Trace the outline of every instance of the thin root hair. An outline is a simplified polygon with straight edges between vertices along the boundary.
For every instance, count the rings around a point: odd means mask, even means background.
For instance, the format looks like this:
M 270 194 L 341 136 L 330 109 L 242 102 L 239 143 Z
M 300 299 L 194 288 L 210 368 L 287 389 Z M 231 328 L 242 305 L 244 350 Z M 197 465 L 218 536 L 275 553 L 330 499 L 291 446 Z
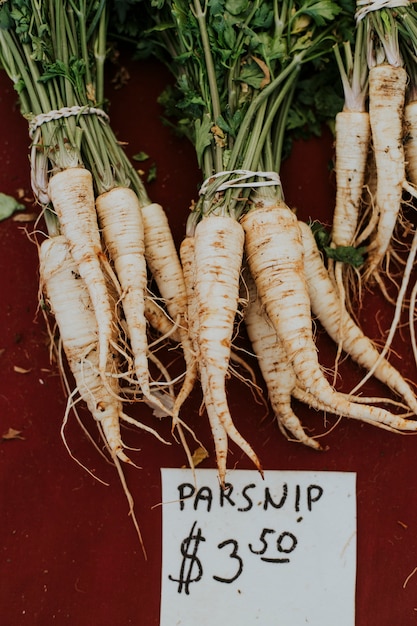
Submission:
M 171 445 L 171 442 L 169 442 L 165 439 L 154 429 L 138 421 L 126 414 L 126 413 L 122 412 L 120 416 L 123 421 L 134 426 L 151 434 L 164 444 L 167 445 Z M 128 448 L 129 449 L 137 451 L 140 451 L 140 449 Z
M 126 496 L 129 508 L 129 515 L 131 516 L 142 550 L 145 560 L 147 560 L 147 554 L 144 543 L 143 538 L 139 526 L 135 513 L 134 508 L 134 501 L 130 491 L 127 485 L 126 479 L 121 465 L 120 461 L 114 453 L 113 455 L 115 464 L 125 496 Z
M 66 449 L 71 459 L 75 461 L 80 467 L 96 480 L 106 486 L 110 485 L 96 475 L 75 456 L 71 450 L 66 438 L 65 429 L 68 422 L 70 412 L 73 411 L 76 418 L 83 431 L 99 453 L 102 456 L 107 460 L 107 458 L 94 440 L 89 432 L 84 425 L 75 407 L 76 403 L 82 400 L 81 397 L 74 401 L 74 396 L 79 392 L 76 388 L 68 398 L 66 407 L 60 431 L 61 438 Z

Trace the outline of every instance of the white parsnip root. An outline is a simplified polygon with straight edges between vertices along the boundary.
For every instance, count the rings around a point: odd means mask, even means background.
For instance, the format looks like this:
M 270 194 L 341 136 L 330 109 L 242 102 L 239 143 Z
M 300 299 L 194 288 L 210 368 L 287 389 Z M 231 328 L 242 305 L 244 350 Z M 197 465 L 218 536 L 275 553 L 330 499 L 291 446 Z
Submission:
M 197 373 L 197 365 L 189 337 L 187 323 L 187 296 L 182 269 L 167 217 L 161 205 L 153 203 L 141 208 L 144 226 L 145 258 L 151 274 L 157 285 L 161 296 L 173 321 L 177 325 L 178 333 L 181 343 L 186 367 L 184 379 L 180 390 L 176 398 L 173 409 L 174 425 L 181 407 L 193 389 Z
M 198 364 L 205 405 L 213 435 L 220 482 L 224 485 L 228 447 L 228 437 L 233 440 L 252 461 L 262 474 L 261 463 L 250 445 L 238 431 L 232 419 L 227 402 L 225 384 L 228 371 L 235 318 L 237 311 L 239 296 L 239 279 L 242 261 L 244 241 L 244 233 L 240 224 L 233 217 L 209 215 L 196 226 L 194 242 L 195 290 L 195 304 L 198 321 L 195 331 L 198 348 Z
M 336 194 L 332 228 L 332 243 L 336 246 L 349 246 L 354 245 L 359 225 L 360 208 L 366 173 L 366 168 L 370 143 L 370 129 L 369 112 L 363 111 L 342 110 L 336 117 L 335 135 L 335 160 Z
M 80 275 L 69 249 L 69 245 L 62 235 L 45 240 L 40 246 L 40 281 L 47 298 L 47 302 L 56 321 L 62 345 L 80 397 L 85 401 L 90 412 L 101 428 L 107 445 L 112 457 L 116 456 L 124 462 L 131 462 L 123 450 L 123 444 L 120 432 L 120 421 L 123 417 L 122 401 L 118 398 L 120 394 L 118 378 L 110 375 L 105 386 L 100 374 L 99 359 L 99 329 L 85 281 Z M 106 372 L 117 374 L 117 354 L 109 350 L 106 365 Z
M 188 333 L 196 363 L 198 362 L 199 355 L 198 340 L 198 330 L 199 322 L 196 295 L 196 279 L 195 256 L 195 240 L 194 236 L 186 236 L 181 243 L 180 248 L 180 257 L 187 299 L 186 318 Z
M 325 377 L 319 363 L 316 346 L 313 338 L 310 302 L 305 276 L 303 247 L 300 230 L 296 217 L 282 201 L 255 208 L 243 217 L 242 222 L 246 235 L 246 253 L 250 270 L 257 286 L 259 296 L 283 346 L 288 360 L 295 372 L 300 386 L 334 414 L 357 419 L 394 430 L 417 431 L 417 421 L 407 420 L 375 406 L 366 406 L 350 401 L 331 386 Z
M 245 324 L 249 338 L 267 388 L 269 400 L 281 431 L 286 437 L 290 433 L 298 441 L 314 449 L 320 450 L 321 446 L 317 440 L 307 435 L 304 430 L 299 419 L 292 409 L 291 402 L 292 395 L 297 385 L 297 379 L 294 371 L 286 356 L 274 327 L 267 315 L 258 295 L 255 283 L 246 267 L 243 276 L 244 283 L 248 293 L 248 301 L 244 311 Z
M 127 329 L 134 361 L 134 369 L 141 390 L 148 403 L 163 411 L 168 410 L 151 390 L 148 360 L 149 355 L 145 309 L 145 303 L 147 284 L 147 269 L 146 265 L 143 220 L 138 198 L 133 190 L 123 187 L 116 187 L 111 190 L 98 196 L 96 200 L 96 207 L 103 238 L 111 260 L 113 261 L 121 291 L 120 298 L 127 325 Z
M 312 311 L 328 334 L 336 343 L 340 343 L 344 351 L 366 371 L 369 371 L 375 367 L 373 374 L 377 378 L 402 398 L 412 412 L 417 415 L 417 399 L 411 387 L 396 368 L 391 365 L 385 358 L 380 358 L 380 353 L 373 343 L 351 317 L 345 308 L 341 306 L 341 302 L 335 287 L 329 276 L 311 230 L 306 223 L 299 221 L 298 225 L 301 231 L 304 254 L 304 266 L 307 285 Z
M 70 253 L 74 260 L 78 272 L 85 282 L 95 314 L 98 331 L 99 371 L 103 379 L 107 379 L 107 369 L 109 362 L 110 345 L 114 337 L 114 311 L 112 307 L 103 269 L 103 265 L 106 261 L 102 248 L 96 213 L 92 174 L 86 169 L 79 167 L 74 167 L 62 171 L 52 176 L 49 182 L 49 196 L 58 217 L 61 231 L 69 245 Z
M 369 278 L 381 269 L 381 264 L 389 249 L 401 208 L 403 187 L 406 180 L 405 160 L 403 140 L 403 120 L 407 79 L 407 73 L 404 67 L 395 67 L 390 64 L 386 63 L 371 68 L 369 74 L 369 113 L 376 170 L 376 194 L 375 201 L 378 218 L 377 228 L 371 239 L 365 273 L 365 277 Z

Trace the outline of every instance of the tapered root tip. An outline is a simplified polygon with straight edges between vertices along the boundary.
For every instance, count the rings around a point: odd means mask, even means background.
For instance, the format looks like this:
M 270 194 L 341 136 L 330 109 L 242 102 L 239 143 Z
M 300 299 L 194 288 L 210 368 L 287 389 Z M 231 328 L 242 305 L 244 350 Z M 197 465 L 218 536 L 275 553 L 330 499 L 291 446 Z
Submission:
M 135 465 L 131 459 L 125 454 L 121 448 L 115 451 L 115 453 L 118 459 L 127 464 L 134 465 Z

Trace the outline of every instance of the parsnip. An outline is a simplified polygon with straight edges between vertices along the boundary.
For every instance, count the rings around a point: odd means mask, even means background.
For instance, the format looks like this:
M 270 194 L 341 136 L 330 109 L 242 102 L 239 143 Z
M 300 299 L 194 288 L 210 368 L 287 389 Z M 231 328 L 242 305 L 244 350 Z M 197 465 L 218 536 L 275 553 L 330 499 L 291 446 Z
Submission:
M 397 430 L 417 431 L 417 421 L 406 420 L 378 407 L 361 405 L 348 400 L 334 390 L 325 377 L 319 363 L 316 346 L 313 339 L 310 301 L 305 277 L 302 241 L 297 219 L 282 200 L 271 204 L 265 203 L 261 208 L 259 202 L 256 208 L 245 215 L 242 220 L 246 236 L 246 253 L 250 270 L 257 286 L 259 296 L 284 348 L 288 360 L 292 366 L 302 387 L 335 414 L 367 421 L 377 425 L 382 424 Z
M 205 405 L 213 434 L 220 482 L 224 485 L 227 461 L 227 438 L 230 437 L 252 461 L 258 470 L 262 472 L 260 461 L 251 447 L 238 431 L 231 417 L 226 397 L 225 382 L 229 365 L 232 338 L 239 297 L 239 278 L 243 254 L 244 234 L 241 226 L 233 217 L 209 215 L 200 221 L 195 230 L 195 250 L 194 254 L 196 307 L 198 318 L 197 340 L 198 350 L 198 363 Z
M 145 255 L 148 266 L 172 319 L 178 326 L 178 332 L 181 342 L 186 368 L 184 380 L 176 398 L 173 409 L 174 422 L 179 413 L 181 407 L 192 390 L 197 375 L 197 365 L 188 334 L 186 314 L 187 298 L 181 265 L 172 235 L 168 220 L 162 207 L 158 204 L 154 203 L 141 207 L 144 226 Z
M 100 375 L 99 352 L 99 327 L 87 288 L 70 253 L 70 247 L 63 235 L 44 240 L 40 248 L 40 283 L 47 296 L 47 301 L 56 321 L 65 354 L 79 394 L 86 403 L 91 414 L 101 427 L 108 447 L 112 456 L 116 456 L 125 462 L 130 462 L 123 450 L 123 444 L 120 432 L 120 421 L 123 417 L 123 409 L 117 377 L 109 376 L 105 386 Z M 114 369 L 117 363 L 117 354 L 109 349 L 105 370 L 110 373 L 116 373 Z
M 49 182 L 49 194 L 53 207 L 57 214 L 61 231 L 68 243 L 70 252 L 77 267 L 77 271 L 84 280 L 89 293 L 96 318 L 99 337 L 99 370 L 102 377 L 106 379 L 109 361 L 110 345 L 114 337 L 114 316 L 103 271 L 104 254 L 102 248 L 96 214 L 92 175 L 88 170 L 80 167 L 66 169 L 52 176 Z
M 123 187 L 114 187 L 113 189 L 98 196 L 96 200 L 96 207 L 103 238 L 110 256 L 114 264 L 118 280 L 121 287 L 121 302 L 127 325 L 127 329 L 134 361 L 135 372 L 141 391 L 148 402 L 161 410 L 168 410 L 161 403 L 158 397 L 151 392 L 148 362 L 149 353 L 145 312 L 145 301 L 147 285 L 147 270 L 145 256 L 144 229 L 142 215 L 138 198 L 133 190 Z

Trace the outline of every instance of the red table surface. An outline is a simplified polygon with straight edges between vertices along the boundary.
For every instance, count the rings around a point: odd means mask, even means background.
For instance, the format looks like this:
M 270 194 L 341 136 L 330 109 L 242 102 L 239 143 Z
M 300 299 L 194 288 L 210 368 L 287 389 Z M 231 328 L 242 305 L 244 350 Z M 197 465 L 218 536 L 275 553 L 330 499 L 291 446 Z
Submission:
M 57 368 L 50 363 L 46 330 L 42 316 L 38 312 L 38 281 L 37 250 L 27 235 L 34 226 L 9 219 L 0 223 L 0 283 L 1 287 L 0 326 L 0 435 L 12 428 L 22 432 L 20 438 L 0 442 L 0 528 L 1 538 L 0 621 L 3 626 L 66 624 L 81 626 L 155 625 L 159 623 L 161 560 L 161 507 L 156 506 L 161 500 L 160 467 L 180 467 L 187 461 L 180 445 L 163 446 L 150 435 L 124 430 L 125 441 L 142 449 L 131 457 L 143 468 L 126 467 L 126 477 L 136 503 L 136 509 L 149 558 L 144 561 L 115 469 L 100 456 L 82 432 L 74 418 L 70 418 L 66 433 L 73 456 L 110 485 L 104 486 L 73 461 L 65 449 L 60 432 L 66 401 Z M 345 418 L 325 439 L 329 451 L 320 453 L 284 439 L 270 413 L 266 418 L 247 387 L 232 379 L 228 383 L 231 411 L 240 430 L 252 443 L 266 469 L 356 471 L 358 508 L 356 626 L 384 626 L 416 624 L 417 617 L 417 575 L 407 579 L 417 565 L 416 438 L 392 433 Z M 148 185 L 150 197 L 165 206 L 177 244 L 181 240 L 190 203 L 195 198 L 200 177 L 191 144 L 173 136 L 161 120 L 156 98 L 169 79 L 166 70 L 156 62 L 127 63 L 131 80 L 118 91 L 109 82 L 111 124 L 130 156 L 144 150 L 157 165 L 157 180 Z M 327 131 L 322 138 L 296 143 L 290 160 L 283 165 L 282 178 L 287 201 L 304 220 L 313 217 L 330 222 L 334 191 L 329 165 L 332 157 L 332 138 Z M 0 72 L 0 191 L 14 195 L 21 189 L 30 197 L 27 123 L 20 115 L 15 94 L 5 74 Z M 379 339 L 379 326 L 386 328 L 392 312 L 377 296 L 367 296 L 360 320 L 369 335 Z M 206 418 L 197 416 L 202 394 L 197 388 L 184 408 L 184 417 L 196 428 L 212 454 L 200 467 L 216 467 Z M 404 331 L 404 338 L 397 337 L 392 361 L 413 380 L 417 378 L 409 341 Z M 335 419 L 296 405 L 302 421 L 318 433 L 330 427 Z M 362 373 L 348 360 L 340 368 L 339 389 L 348 390 Z M 319 354 L 322 364 L 331 366 L 335 348 L 323 334 L 319 337 Z M 252 469 L 250 463 L 231 443 L 229 462 L 241 469 Z M 373 381 L 362 390 L 367 396 L 387 391 Z M 160 428 L 168 438 L 170 425 L 167 420 Z M 153 419 L 145 407 L 142 414 L 151 424 Z M 90 424 L 88 413 L 83 413 L 85 423 Z

